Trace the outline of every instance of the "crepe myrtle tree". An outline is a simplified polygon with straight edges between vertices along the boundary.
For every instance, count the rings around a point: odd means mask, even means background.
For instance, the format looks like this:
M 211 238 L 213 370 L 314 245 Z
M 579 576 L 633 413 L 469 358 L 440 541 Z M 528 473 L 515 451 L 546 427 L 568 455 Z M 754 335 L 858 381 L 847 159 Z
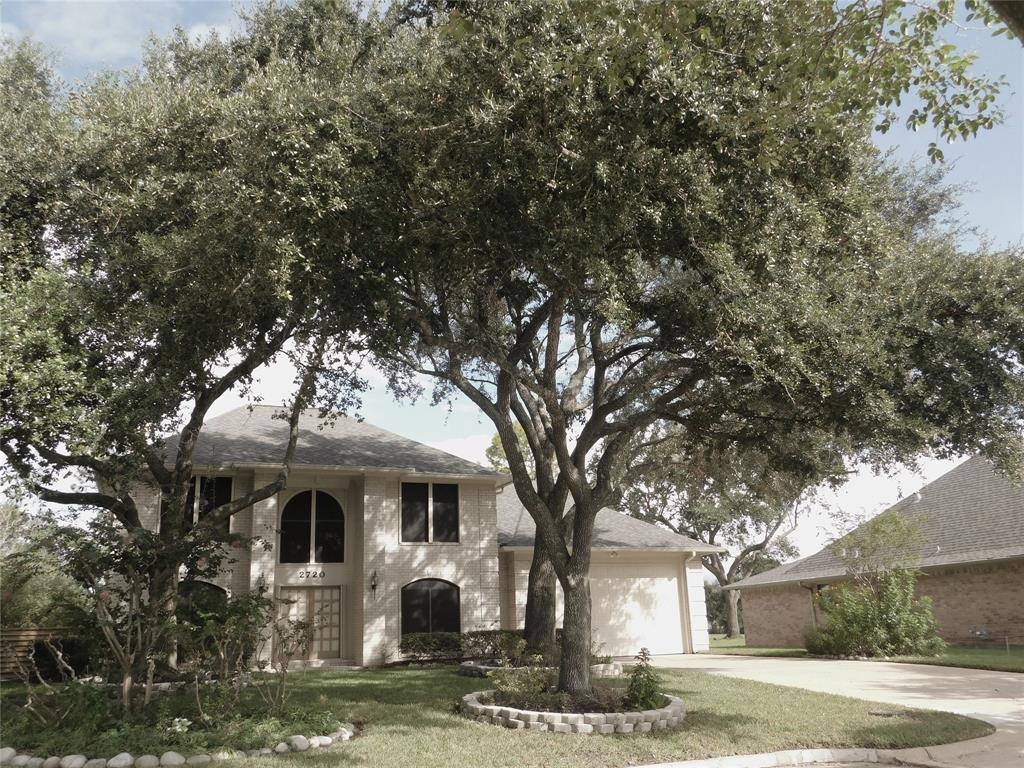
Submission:
M 202 522 L 210 529 L 284 487 L 295 450 L 300 412 L 311 402 L 339 408 L 351 403 L 361 384 L 355 375 L 333 376 L 329 388 L 316 391 L 323 366 L 355 371 L 343 358 L 354 350 L 350 331 L 374 329 L 364 301 L 382 275 L 354 260 L 334 273 L 352 291 L 345 308 L 323 314 L 324 281 L 310 265 L 320 242 L 316 222 L 345 207 L 358 187 L 348 170 L 348 125 L 337 101 L 323 103 L 315 77 L 265 53 L 273 31 L 254 19 L 244 46 L 213 40 L 197 43 L 181 35 L 154 44 L 137 74 L 99 76 L 94 83 L 69 91 L 55 79 L 45 59 L 27 43 L 5 43 L 0 60 L 0 87 L 5 105 L 0 128 L 0 304 L 4 307 L 0 333 L 0 442 L 7 477 L 45 502 L 81 507 L 111 515 L 136 540 L 141 540 L 140 490 L 155 483 L 162 499 L 158 540 L 173 557 L 153 558 L 146 596 L 172 612 L 182 543 L 202 534 L 186 522 L 196 445 L 210 410 L 229 392 L 245 391 L 258 367 L 288 355 L 298 373 L 286 410 L 289 438 L 280 451 L 281 470 L 275 479 L 207 513 Z M 340 75 L 324 70 L 336 92 L 343 87 Z
M 820 482 L 841 480 L 846 474 L 842 452 L 833 452 L 834 467 L 830 472 L 824 451 L 820 451 L 817 463 L 828 476 L 811 478 L 779 472 L 769 465 L 771 457 L 755 449 L 741 452 L 732 447 L 720 450 L 704 449 L 692 454 L 692 442 L 672 426 L 662 426 L 642 436 L 632 452 L 621 509 L 629 515 L 707 544 L 722 546 L 728 551 L 703 555 L 703 564 L 723 588 L 759 571 L 768 563 L 776 564 L 797 554 L 785 537 L 795 529 L 802 511 Z M 739 590 L 724 591 L 727 606 L 726 636 L 733 637 L 740 635 Z M 806 452 L 812 449 L 806 441 L 792 452 Z
M 426 21 L 393 38 L 393 54 L 376 59 L 375 87 L 357 107 L 378 149 L 377 222 L 360 233 L 362 252 L 400 255 L 394 325 L 408 340 L 401 354 L 386 355 L 398 378 L 409 370 L 434 378 L 438 400 L 462 392 L 496 427 L 519 498 L 536 523 L 537 541 L 549 555 L 565 598 L 559 688 L 574 694 L 589 691 L 591 542 L 597 510 L 620 502 L 632 442 L 657 424 L 673 424 L 693 447 L 759 447 L 773 468 L 814 475 L 815 456 L 791 448 L 794 434 L 815 431 L 879 462 L 904 458 L 926 449 L 947 453 L 977 448 L 1013 453 L 1021 419 L 1021 309 L 1007 300 L 1023 287 L 1019 254 L 965 254 L 938 222 L 942 212 L 921 206 L 876 157 L 868 138 L 880 105 L 892 104 L 925 69 L 962 96 L 925 100 L 925 117 L 969 134 L 993 120 L 994 83 L 972 77 L 959 54 L 937 52 L 931 21 L 899 38 L 888 34 L 891 6 L 872 4 L 560 4 L 528 3 L 428 8 Z

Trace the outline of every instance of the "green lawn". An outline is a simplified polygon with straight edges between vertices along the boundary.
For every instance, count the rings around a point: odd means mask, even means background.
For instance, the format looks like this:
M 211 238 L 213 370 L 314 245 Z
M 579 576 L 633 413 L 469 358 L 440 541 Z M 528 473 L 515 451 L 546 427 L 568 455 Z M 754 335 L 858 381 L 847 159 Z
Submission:
M 898 662 L 1016 672 L 1024 672 L 1024 647 L 1013 645 L 1008 653 L 1005 648 L 981 648 L 950 646 L 942 655 L 935 657 L 895 657 L 881 660 Z M 808 655 L 804 649 L 796 648 L 746 647 L 744 636 L 729 639 L 722 635 L 712 635 L 710 653 L 741 655 L 798 657 Z
M 878 710 L 896 711 L 874 703 L 690 671 L 661 671 L 666 690 L 684 698 L 688 712 L 684 727 L 676 731 L 612 737 L 574 736 L 511 731 L 467 720 L 454 712 L 455 703 L 460 695 L 486 686 L 483 680 L 459 676 L 450 666 L 364 671 L 324 671 L 295 675 L 296 686 L 291 705 L 332 711 L 341 719 L 364 725 L 364 735 L 330 752 L 285 759 L 302 766 L 363 766 L 377 768 L 422 768 L 454 765 L 487 767 L 559 766 L 597 768 L 807 747 L 911 747 L 974 738 L 993 732 L 991 727 L 980 721 L 945 713 L 905 710 L 900 717 L 878 715 Z M 281 766 L 280 758 L 246 761 L 246 765 Z

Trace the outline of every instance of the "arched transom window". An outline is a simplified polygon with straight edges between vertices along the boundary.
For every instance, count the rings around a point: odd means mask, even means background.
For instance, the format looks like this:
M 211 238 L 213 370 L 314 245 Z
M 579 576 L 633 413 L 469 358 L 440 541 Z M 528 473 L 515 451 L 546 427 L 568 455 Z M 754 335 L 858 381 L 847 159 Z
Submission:
M 423 579 L 406 584 L 401 591 L 401 635 L 419 632 L 461 632 L 459 587 L 449 582 L 438 579 Z
M 323 491 L 305 491 L 294 496 L 287 502 L 281 514 L 280 541 L 280 563 L 344 563 L 344 515 L 341 506 L 334 497 Z

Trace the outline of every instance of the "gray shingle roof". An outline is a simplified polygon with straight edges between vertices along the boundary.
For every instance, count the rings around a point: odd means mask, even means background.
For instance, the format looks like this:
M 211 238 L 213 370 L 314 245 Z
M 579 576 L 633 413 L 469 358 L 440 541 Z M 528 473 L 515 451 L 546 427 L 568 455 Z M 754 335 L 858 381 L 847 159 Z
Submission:
M 890 508 L 905 515 L 915 524 L 921 535 L 922 545 L 918 566 L 923 568 L 1024 557 L 1024 487 L 1014 485 L 1004 476 L 998 473 L 990 462 L 982 456 L 974 456 Z M 829 546 L 813 555 L 751 577 L 735 584 L 731 588 L 746 588 L 793 582 L 824 582 L 846 575 L 842 563 Z
M 320 410 L 309 409 L 300 416 L 300 432 L 293 464 L 351 468 L 394 469 L 427 474 L 470 476 L 499 479 L 505 476 L 480 465 L 355 419 L 339 415 L 325 421 Z M 288 427 L 284 409 L 279 406 L 260 405 L 252 408 L 241 407 L 207 421 L 197 444 L 194 461 L 197 466 L 280 465 L 287 445 Z M 174 456 L 177 438 L 166 440 L 165 455 Z
M 670 551 L 717 552 L 722 548 L 705 544 L 629 516 L 610 508 L 604 508 L 598 512 L 595 524 L 593 547 L 597 548 L 620 549 L 658 549 Z M 512 485 L 507 485 L 497 494 L 498 530 L 498 545 L 505 547 L 533 547 L 536 525 L 519 500 Z

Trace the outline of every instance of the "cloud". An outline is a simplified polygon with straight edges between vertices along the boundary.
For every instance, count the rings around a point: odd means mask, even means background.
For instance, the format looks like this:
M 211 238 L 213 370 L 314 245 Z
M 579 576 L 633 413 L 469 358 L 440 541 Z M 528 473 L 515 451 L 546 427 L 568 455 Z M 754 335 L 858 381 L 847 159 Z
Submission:
M 215 36 L 223 40 L 230 38 L 236 29 L 236 25 L 229 23 L 212 24 L 202 23 L 198 23 L 189 26 L 186 31 L 189 38 L 195 40 L 202 40 L 210 37 Z
M 202 3 L 167 0 L 144 2 L 117 0 L 56 0 L 46 2 L 38 1 L 5 4 L 5 27 L 10 26 L 20 35 L 30 37 L 55 54 L 58 60 L 58 66 L 68 80 L 80 80 L 101 69 L 130 67 L 140 61 L 147 40 L 152 36 L 167 36 L 177 25 L 186 29 L 191 36 L 208 34 L 214 30 L 224 37 L 237 23 L 236 5 L 226 0 Z
M 19 38 L 24 36 L 24 33 L 15 24 L 3 21 L 0 21 L 0 39 L 11 38 Z

